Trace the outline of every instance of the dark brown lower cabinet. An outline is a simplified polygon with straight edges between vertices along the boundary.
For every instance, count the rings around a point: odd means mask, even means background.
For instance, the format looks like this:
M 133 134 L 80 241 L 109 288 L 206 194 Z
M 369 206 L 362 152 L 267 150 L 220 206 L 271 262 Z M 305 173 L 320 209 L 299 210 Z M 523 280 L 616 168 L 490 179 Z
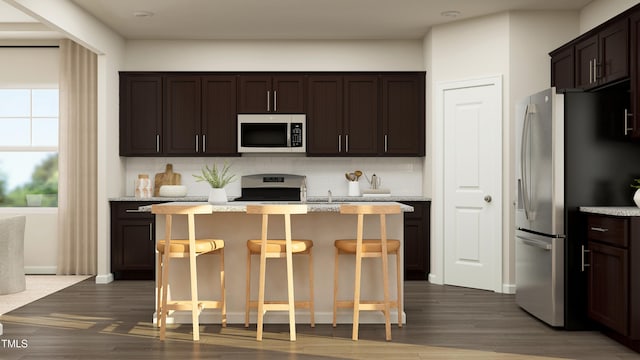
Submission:
M 588 302 L 587 306 L 589 318 L 595 321 L 604 333 L 636 351 L 640 351 L 640 217 L 623 217 L 589 214 L 587 218 L 587 246 L 589 251 L 588 272 Z
M 414 212 L 408 212 L 404 213 L 404 280 L 427 280 L 430 270 L 430 201 L 420 201 L 418 202 L 402 202 L 405 204 L 414 207 Z
M 151 204 L 154 202 L 122 201 L 111 201 L 111 270 L 116 280 L 155 280 L 155 216 L 149 212 L 139 212 L 137 207 Z

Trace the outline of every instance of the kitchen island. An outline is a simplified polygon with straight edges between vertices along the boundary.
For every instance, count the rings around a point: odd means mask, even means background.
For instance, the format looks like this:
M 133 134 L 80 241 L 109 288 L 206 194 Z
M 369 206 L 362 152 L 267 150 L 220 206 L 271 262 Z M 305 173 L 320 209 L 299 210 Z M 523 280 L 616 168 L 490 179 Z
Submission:
M 222 205 L 213 205 L 211 215 L 196 215 L 196 237 L 212 237 L 225 239 L 225 268 L 227 299 L 227 317 L 229 323 L 244 323 L 246 267 L 246 240 L 260 237 L 261 216 L 245 214 L 247 204 L 278 203 L 274 202 L 230 202 Z M 332 311 L 334 249 L 333 240 L 343 238 L 354 238 L 356 230 L 356 216 L 339 214 L 340 202 L 308 202 L 308 214 L 292 216 L 292 234 L 294 238 L 304 238 L 313 240 L 315 295 L 315 323 L 332 323 Z M 219 298 L 218 258 L 203 256 L 198 259 L 198 275 L 200 298 Z M 362 269 L 362 298 L 382 299 L 383 290 L 380 281 L 382 277 L 380 259 L 365 259 Z M 268 262 L 268 273 L 266 281 L 266 299 L 286 299 L 286 272 L 285 263 L 276 259 Z M 188 265 L 185 259 L 172 259 L 169 282 L 171 296 L 175 299 L 189 299 Z M 354 257 L 342 256 L 340 260 L 339 286 L 338 299 L 349 299 L 353 297 L 354 275 Z M 294 256 L 294 283 L 296 299 L 305 300 L 308 296 L 308 261 L 306 256 Z M 403 214 L 387 216 L 387 227 L 388 237 L 403 240 Z M 172 238 L 187 238 L 187 228 L 185 216 L 174 216 Z M 376 216 L 366 217 L 364 237 L 379 237 L 380 222 Z M 282 217 L 270 217 L 269 238 L 284 237 L 284 228 Z M 360 323 L 384 323 L 382 312 L 363 312 L 360 317 Z M 288 323 L 287 312 L 268 312 L 265 316 L 265 323 Z M 219 323 L 219 311 L 205 309 L 200 317 L 200 323 Z M 176 312 L 170 317 L 169 322 L 190 323 L 191 317 L 189 312 Z M 165 223 L 164 216 L 158 215 L 156 219 L 156 239 L 164 239 Z M 338 313 L 338 323 L 352 323 L 352 311 L 341 309 Z M 309 323 L 308 309 L 296 310 L 297 323 Z M 252 261 L 252 289 L 257 289 L 258 261 Z M 369 202 L 369 204 L 399 204 L 403 213 L 413 211 L 413 207 L 394 202 Z M 389 286 L 393 293 L 396 285 L 395 274 L 391 273 Z M 395 257 L 390 257 L 390 269 L 395 269 Z M 183 205 L 186 202 L 174 202 L 162 206 Z M 255 309 L 251 315 L 251 323 L 256 323 Z M 391 319 L 397 319 L 397 313 L 392 309 Z

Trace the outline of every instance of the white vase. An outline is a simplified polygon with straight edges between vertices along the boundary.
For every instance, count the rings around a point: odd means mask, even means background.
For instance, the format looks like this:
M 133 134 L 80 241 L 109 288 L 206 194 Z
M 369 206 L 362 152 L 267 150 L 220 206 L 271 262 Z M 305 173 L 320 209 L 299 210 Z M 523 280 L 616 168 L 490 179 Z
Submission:
M 359 182 L 357 181 L 349 181 L 348 184 L 348 196 L 352 196 L 356 197 L 361 195 L 360 191 Z
M 634 195 L 633 199 L 635 203 L 639 208 L 640 206 L 640 189 L 637 189 Z
M 208 202 L 212 204 L 223 204 L 227 203 L 227 197 L 226 190 L 223 188 L 211 188 L 209 193 Z

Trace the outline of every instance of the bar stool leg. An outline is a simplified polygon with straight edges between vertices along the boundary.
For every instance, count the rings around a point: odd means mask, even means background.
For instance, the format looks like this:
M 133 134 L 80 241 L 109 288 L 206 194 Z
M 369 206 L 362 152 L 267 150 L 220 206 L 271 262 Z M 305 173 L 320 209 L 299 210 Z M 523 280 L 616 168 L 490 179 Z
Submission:
M 162 255 L 159 251 L 156 258 L 156 285 L 157 289 L 156 290 L 156 325 L 160 328 L 162 325 L 160 319 L 161 319 L 162 291 L 163 287 L 162 274 Z
M 257 330 L 257 335 L 256 337 L 258 341 L 262 341 L 263 331 L 264 304 L 265 290 L 265 280 L 266 264 L 267 242 L 267 237 L 268 215 L 264 214 L 262 224 L 262 230 L 261 251 L 260 258 L 259 281 L 258 309 Z
M 311 328 L 315 327 L 314 296 L 314 275 L 312 250 L 309 250 L 309 272 L 310 300 L 310 318 Z
M 285 239 L 286 243 L 285 247 L 286 252 L 287 274 L 288 298 L 289 315 L 290 329 L 290 341 L 296 341 L 295 305 L 294 295 L 293 274 L 292 253 L 291 232 L 290 215 L 286 213 L 285 218 Z
M 226 299 L 226 286 L 225 282 L 224 259 L 224 247 L 219 250 L 220 254 L 220 279 L 222 308 L 221 309 L 221 321 L 222 327 L 227 327 Z
M 167 214 L 166 218 L 165 231 L 165 250 L 163 255 L 162 276 L 162 302 L 160 308 L 160 340 L 164 340 L 166 335 L 166 325 L 168 293 L 168 277 L 169 271 L 170 245 L 172 221 L 172 216 Z
M 338 282 L 338 271 L 339 267 L 338 263 L 339 259 L 339 251 L 337 247 L 335 248 L 334 265 L 334 280 L 333 303 L 333 320 L 332 324 L 334 328 L 337 326 L 337 304 Z
M 399 253 L 400 249 L 395 252 L 396 257 L 396 261 L 397 289 L 397 303 L 398 323 L 398 327 L 401 328 L 403 327 L 402 321 L 403 307 L 401 298 L 402 288 L 401 270 L 400 257 Z
M 359 320 L 360 292 L 361 276 L 362 254 L 363 226 L 364 218 L 364 214 L 358 214 L 357 237 L 356 254 L 355 275 L 354 304 L 352 340 L 358 340 Z
M 188 216 L 188 226 L 190 250 L 189 258 L 190 280 L 192 310 L 192 317 L 193 339 L 195 341 L 199 341 L 199 320 L 198 297 L 197 274 L 197 269 L 195 249 L 195 227 L 194 214 L 189 213 Z
M 250 300 L 250 289 L 251 267 L 251 252 L 248 247 L 247 250 L 247 259 L 246 264 L 247 262 L 246 275 L 246 295 L 245 316 L 245 328 L 249 327 Z

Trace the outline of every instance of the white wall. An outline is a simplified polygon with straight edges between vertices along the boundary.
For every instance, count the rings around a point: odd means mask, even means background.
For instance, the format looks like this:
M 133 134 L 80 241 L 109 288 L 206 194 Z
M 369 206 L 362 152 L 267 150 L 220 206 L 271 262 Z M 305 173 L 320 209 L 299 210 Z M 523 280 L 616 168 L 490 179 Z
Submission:
M 579 33 L 582 34 L 599 25 L 609 19 L 626 10 L 639 3 L 640 1 L 636 0 L 594 0 L 584 7 L 580 12 L 580 24 Z
M 504 280 L 506 284 L 515 284 L 515 261 L 514 233 L 515 221 L 513 214 L 516 190 L 514 182 L 515 174 L 515 138 L 514 128 L 510 125 L 514 123 L 515 105 L 518 101 L 532 93 L 542 90 L 550 86 L 550 59 L 548 53 L 576 37 L 578 32 L 579 16 L 578 12 L 569 11 L 561 12 L 537 11 L 518 11 L 510 13 L 510 20 L 509 59 L 511 76 L 508 97 L 511 105 L 505 113 L 506 119 L 504 126 L 504 159 L 503 184 L 505 184 L 503 234 L 505 234 L 503 252 L 503 266 Z
M 4 0 L 8 3 L 98 54 L 98 158 L 98 185 L 97 253 L 98 261 L 96 282 L 111 282 L 110 261 L 109 198 L 121 195 L 124 191 L 124 165 L 118 155 L 119 91 L 119 83 L 118 72 L 121 68 L 124 54 L 124 40 L 103 24 L 84 12 L 69 0 Z M 57 234 L 55 229 L 50 230 Z
M 0 48 L 0 88 L 41 88 L 58 87 L 59 48 Z M 25 234 L 25 271 L 30 274 L 39 273 L 55 274 L 57 266 L 57 208 L 2 208 L 0 212 L 0 217 L 7 217 L 17 215 L 27 215 Z M 5 172 L 11 169 L 4 169 Z

